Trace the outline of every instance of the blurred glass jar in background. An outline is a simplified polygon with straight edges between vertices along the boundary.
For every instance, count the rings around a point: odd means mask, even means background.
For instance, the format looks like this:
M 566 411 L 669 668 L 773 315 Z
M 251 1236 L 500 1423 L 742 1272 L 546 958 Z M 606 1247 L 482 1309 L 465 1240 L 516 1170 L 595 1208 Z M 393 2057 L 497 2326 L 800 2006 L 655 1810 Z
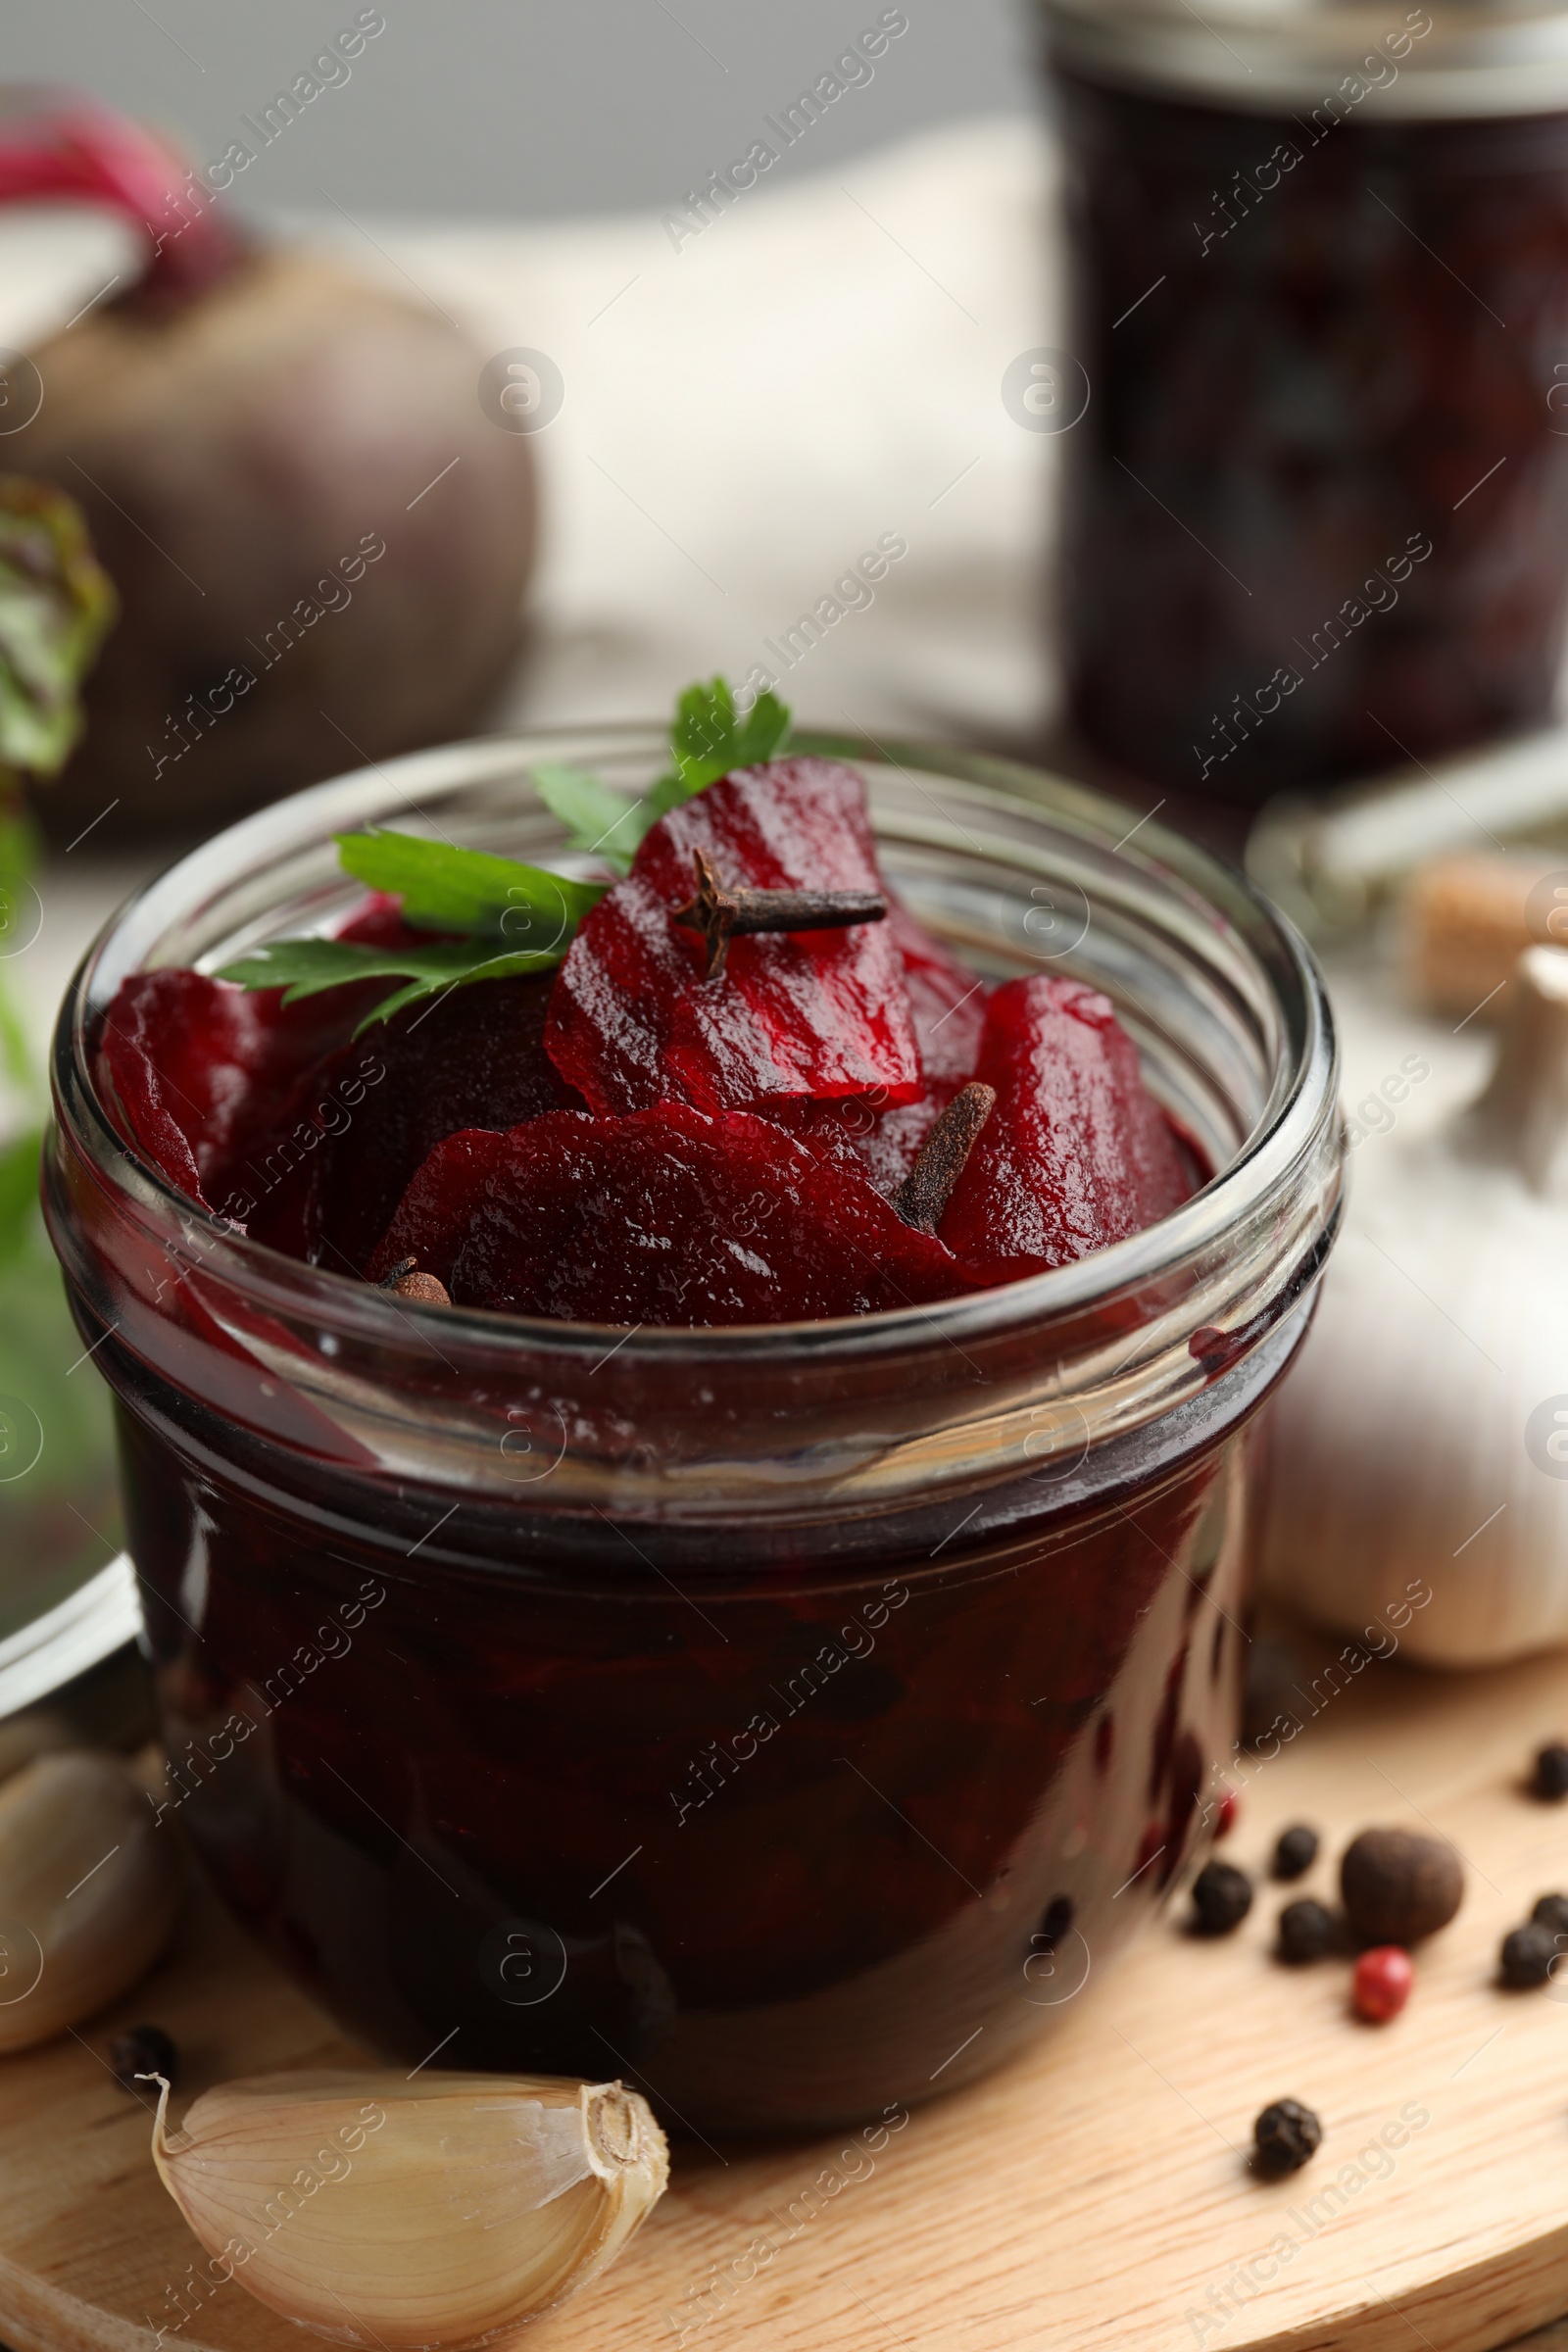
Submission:
M 1065 441 L 1059 596 L 1069 718 L 1091 747 L 1151 782 L 1247 802 L 1446 752 L 1542 722 L 1553 701 L 1568 607 L 1568 8 L 1308 5 L 1221 0 L 1200 15 L 1181 0 L 1045 0 L 1065 164 L 1072 355 L 1089 376 L 1089 408 Z

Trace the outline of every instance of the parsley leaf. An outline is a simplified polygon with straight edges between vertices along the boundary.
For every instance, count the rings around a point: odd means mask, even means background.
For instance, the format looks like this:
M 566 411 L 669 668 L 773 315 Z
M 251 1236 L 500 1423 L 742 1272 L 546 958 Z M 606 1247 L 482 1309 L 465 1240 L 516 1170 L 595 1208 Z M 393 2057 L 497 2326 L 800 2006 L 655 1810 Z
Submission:
M 737 715 L 732 690 L 725 678 L 716 675 L 710 685 L 696 684 L 681 694 L 671 731 L 672 770 L 654 785 L 646 800 L 662 814 L 734 770 L 760 764 L 775 757 L 789 737 L 791 710 L 770 692 L 762 693 L 744 717 Z
M 502 940 L 513 953 L 527 950 L 547 954 L 564 949 L 580 918 L 605 895 L 606 885 L 579 882 L 525 863 L 442 842 L 388 830 L 336 836 L 341 867 L 370 888 L 400 898 L 404 918 L 413 925 Z
M 357 1035 L 404 1006 L 471 981 L 540 971 L 560 962 L 580 919 L 605 896 L 609 884 L 586 883 L 508 858 L 390 829 L 336 836 L 341 866 L 368 887 L 397 899 L 409 925 L 465 936 L 400 950 L 320 938 L 283 940 L 259 948 L 217 974 L 251 989 L 285 988 L 285 1004 L 344 985 L 389 976 L 405 981 L 361 1021 Z M 661 815 L 735 769 L 759 764 L 775 756 L 788 739 L 792 713 L 772 693 L 763 693 L 746 714 L 738 714 L 729 682 L 719 676 L 681 695 L 671 732 L 672 769 L 635 800 L 569 766 L 546 762 L 533 771 L 538 795 L 567 830 L 571 847 L 595 854 L 615 871 L 628 871 L 636 848 Z
M 745 715 L 736 712 L 732 689 L 721 675 L 708 684 L 696 683 L 680 696 L 670 733 L 672 766 L 636 800 L 612 791 L 590 774 L 549 762 L 532 771 L 540 798 L 567 828 L 571 847 L 593 853 L 618 873 L 628 872 L 635 850 L 661 816 L 734 770 L 761 764 L 776 756 L 786 744 L 791 726 L 791 710 L 770 692 L 763 692 Z
M 384 998 L 358 1024 L 356 1036 L 409 1004 L 472 981 L 513 976 L 552 968 L 560 959 L 560 952 L 495 953 L 493 943 L 479 939 L 434 943 L 427 947 L 388 949 L 319 938 L 288 939 L 261 947 L 220 971 L 217 976 L 254 990 L 283 987 L 285 1004 L 351 983 L 391 976 L 403 978 L 407 985 Z
M 541 801 L 566 829 L 570 848 L 596 855 L 613 870 L 625 874 L 651 820 L 643 803 L 612 790 L 590 774 L 563 764 L 541 763 L 531 771 Z

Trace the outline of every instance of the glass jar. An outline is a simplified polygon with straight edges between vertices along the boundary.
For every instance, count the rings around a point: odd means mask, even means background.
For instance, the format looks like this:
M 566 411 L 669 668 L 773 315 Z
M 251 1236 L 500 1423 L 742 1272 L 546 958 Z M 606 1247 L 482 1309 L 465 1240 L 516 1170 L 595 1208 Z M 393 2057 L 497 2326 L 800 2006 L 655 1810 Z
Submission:
M 1333 1033 L 1316 973 L 1301 944 L 1241 878 L 1095 795 L 994 760 L 833 743 L 863 770 L 888 876 L 917 913 L 989 973 L 1066 969 L 1108 990 L 1145 1054 L 1152 1083 L 1217 1175 L 1170 1219 L 1096 1256 L 1007 1288 L 865 1319 L 744 1329 L 605 1329 L 416 1306 L 269 1250 L 177 1197 L 122 1140 L 94 1087 L 93 1044 L 122 977 L 160 963 L 219 965 L 262 939 L 332 920 L 356 896 L 334 863 L 333 833 L 381 820 L 521 856 L 557 856 L 562 837 L 527 781 L 531 761 L 569 760 L 632 788 L 656 774 L 663 746 L 648 729 L 493 741 L 417 756 L 306 792 L 220 835 L 129 903 L 90 952 L 61 1017 L 46 1206 L 83 1335 L 117 1396 L 131 1551 L 144 1584 L 170 1760 L 166 1817 L 183 1823 L 223 1897 L 342 2025 L 408 2062 L 629 2077 L 696 2129 L 820 2123 L 909 2102 L 962 2082 L 1059 2017 L 1154 1905 L 1203 1832 L 1235 1736 L 1247 1599 L 1246 1426 L 1296 1348 L 1338 1209 Z
M 1544 721 L 1556 692 L 1568 597 L 1568 11 L 1561 6 L 1278 6 L 1248 0 L 1200 14 L 1176 0 L 1044 0 L 1064 155 L 1071 347 L 1091 385 L 1088 408 L 1065 440 L 1059 597 L 1068 705 L 1081 735 L 1125 769 L 1177 790 L 1245 802 L 1427 759 Z

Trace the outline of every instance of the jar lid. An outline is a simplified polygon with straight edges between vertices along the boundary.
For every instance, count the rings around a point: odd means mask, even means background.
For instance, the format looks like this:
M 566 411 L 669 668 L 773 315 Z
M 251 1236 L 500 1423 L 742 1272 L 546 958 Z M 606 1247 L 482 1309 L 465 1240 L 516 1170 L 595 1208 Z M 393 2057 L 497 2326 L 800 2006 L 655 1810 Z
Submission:
M 1256 114 L 1321 109 L 1318 120 L 1483 118 L 1568 110 L 1568 7 L 1563 0 L 1527 0 L 1525 5 L 1409 6 L 1324 4 L 1324 0 L 1207 0 L 1201 14 L 1181 0 L 1041 0 L 1052 60 L 1095 78 Z

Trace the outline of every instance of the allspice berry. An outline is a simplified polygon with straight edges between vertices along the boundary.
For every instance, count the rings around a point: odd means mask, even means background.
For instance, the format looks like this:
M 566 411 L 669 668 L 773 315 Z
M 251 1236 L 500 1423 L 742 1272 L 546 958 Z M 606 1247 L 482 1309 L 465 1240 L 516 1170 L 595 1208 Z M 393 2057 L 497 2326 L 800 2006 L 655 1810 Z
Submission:
M 434 1276 L 418 1269 L 416 1256 L 408 1256 L 397 1263 L 378 1281 L 377 1288 L 414 1303 L 450 1306 L 452 1302 L 446 1287 Z
M 1345 1911 L 1353 1934 L 1364 1943 L 1411 1945 L 1446 1926 L 1458 1910 L 1464 1891 L 1463 1867 L 1456 1850 L 1443 1838 L 1396 1829 L 1369 1829 L 1355 1838 L 1341 1859 L 1341 1890 Z
M 450 1306 L 452 1302 L 449 1293 L 439 1279 L 425 1272 L 416 1269 L 402 1276 L 391 1287 L 393 1295 L 415 1303 Z

